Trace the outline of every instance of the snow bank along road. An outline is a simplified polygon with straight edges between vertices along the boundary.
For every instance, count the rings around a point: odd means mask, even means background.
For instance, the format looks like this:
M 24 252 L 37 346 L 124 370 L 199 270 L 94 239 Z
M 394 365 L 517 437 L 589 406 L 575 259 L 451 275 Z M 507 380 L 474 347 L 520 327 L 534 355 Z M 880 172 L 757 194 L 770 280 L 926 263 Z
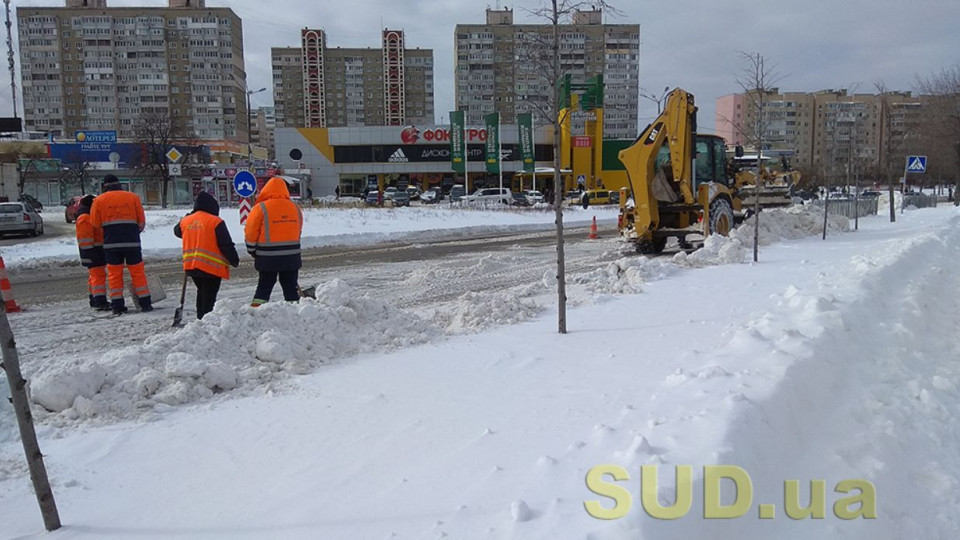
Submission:
M 610 239 L 571 245 L 569 335 L 556 336 L 551 247 L 512 249 L 428 261 L 373 264 L 352 270 L 337 268 L 308 276 L 323 283 L 316 300 L 247 309 L 248 288 L 227 288 L 214 314 L 175 333 L 166 328 L 171 310 L 112 320 L 96 319 L 79 301 L 39 307 L 14 319 L 41 429 L 41 441 L 66 527 L 59 538 L 499 538 L 536 539 L 736 538 L 745 540 L 831 538 L 957 538 L 960 516 L 958 438 L 960 352 L 955 335 L 960 319 L 960 215 L 952 208 L 907 212 L 893 226 L 880 218 L 863 219 L 859 233 L 831 232 L 828 241 L 798 237 L 816 230 L 817 217 L 794 215 L 766 221 L 766 238 L 795 238 L 764 247 L 759 265 L 738 264 L 748 253 L 737 239 L 713 239 L 698 253 L 665 258 L 621 257 L 621 247 Z M 0 413 L 0 508 L 4 508 L 4 534 L 23 538 L 44 537 L 9 420 Z M 719 463 L 741 466 L 752 477 L 753 499 L 746 516 L 734 520 L 702 520 L 701 466 Z M 693 510 L 680 521 L 655 521 L 640 510 L 639 467 L 659 464 L 661 504 L 673 502 L 673 465 L 694 466 Z M 614 502 L 585 488 L 586 471 L 603 463 L 626 469 L 633 506 L 620 520 L 601 522 L 585 513 L 583 501 Z M 876 486 L 878 519 L 845 521 L 834 516 L 835 486 L 845 479 L 866 479 Z M 783 481 L 798 478 L 805 505 L 811 480 L 825 480 L 825 519 L 793 520 L 784 516 Z M 775 520 L 756 519 L 759 503 L 776 504 Z M 62 311 L 77 315 L 75 323 L 63 325 Z M 44 329 L 58 333 L 56 341 L 39 337 Z

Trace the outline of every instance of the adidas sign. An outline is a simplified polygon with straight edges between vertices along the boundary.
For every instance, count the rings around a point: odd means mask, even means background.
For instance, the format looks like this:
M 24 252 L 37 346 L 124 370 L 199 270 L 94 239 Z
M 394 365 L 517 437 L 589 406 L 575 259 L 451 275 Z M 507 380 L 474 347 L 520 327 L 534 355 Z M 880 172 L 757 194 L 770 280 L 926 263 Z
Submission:
M 388 162 L 395 163 L 405 163 L 409 161 L 403 152 L 401 148 L 399 148 L 388 158 Z

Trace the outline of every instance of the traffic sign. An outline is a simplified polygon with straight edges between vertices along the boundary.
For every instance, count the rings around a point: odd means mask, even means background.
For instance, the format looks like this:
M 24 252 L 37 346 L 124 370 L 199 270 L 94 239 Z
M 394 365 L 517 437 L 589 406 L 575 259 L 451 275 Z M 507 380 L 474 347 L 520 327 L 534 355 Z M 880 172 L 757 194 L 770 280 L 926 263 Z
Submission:
M 907 156 L 907 172 L 918 173 L 925 173 L 926 169 L 927 156 Z
M 172 146 L 171 148 L 166 154 L 167 159 L 172 163 L 176 163 L 182 156 L 182 154 L 179 150 Z
M 251 172 L 243 170 L 236 173 L 233 179 L 233 184 L 236 192 L 239 196 L 244 198 L 252 196 L 256 191 L 257 182 L 255 177 Z
M 168 164 L 168 174 L 171 176 L 181 176 L 182 172 L 182 167 L 180 164 L 176 164 L 170 163 L 172 164 Z
M 242 198 L 239 205 L 240 223 L 243 226 L 252 208 L 250 200 L 246 198 Z

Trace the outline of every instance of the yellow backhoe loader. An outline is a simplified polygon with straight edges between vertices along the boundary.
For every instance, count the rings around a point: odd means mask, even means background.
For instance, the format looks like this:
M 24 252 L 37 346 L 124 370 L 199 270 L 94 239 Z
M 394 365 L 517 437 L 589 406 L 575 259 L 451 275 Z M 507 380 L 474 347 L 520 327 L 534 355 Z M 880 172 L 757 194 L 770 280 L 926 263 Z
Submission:
M 703 238 L 710 234 L 727 235 L 743 216 L 742 210 L 746 210 L 745 199 L 752 201 L 758 175 L 750 171 L 738 171 L 726 158 L 726 142 L 719 136 L 696 133 L 696 107 L 693 94 L 678 88 L 668 94 L 664 110 L 653 123 L 643 130 L 635 143 L 618 154 L 628 173 L 629 189 L 625 187 L 620 199 L 619 228 L 622 236 L 635 244 L 638 253 L 661 253 L 670 237 L 678 238 L 681 249 L 692 249 L 696 242 L 686 237 L 693 234 Z M 761 166 L 758 171 L 762 186 L 760 203 L 762 207 L 789 205 L 789 185 L 797 178 L 793 173 L 774 175 Z

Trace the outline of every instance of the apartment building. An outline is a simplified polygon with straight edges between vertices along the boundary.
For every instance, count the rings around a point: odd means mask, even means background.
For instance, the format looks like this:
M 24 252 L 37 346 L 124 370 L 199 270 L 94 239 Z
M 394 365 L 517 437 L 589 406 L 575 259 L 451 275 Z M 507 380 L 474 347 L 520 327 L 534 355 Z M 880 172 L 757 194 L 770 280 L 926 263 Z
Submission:
M 276 47 L 271 49 L 273 76 L 273 93 L 277 125 L 287 127 L 395 126 L 409 124 L 432 124 L 434 119 L 433 51 L 429 49 L 408 48 L 402 31 L 387 29 L 382 31 L 380 48 L 343 48 L 329 46 L 324 30 L 304 28 L 301 32 L 300 47 Z
M 275 159 L 275 139 L 276 117 L 274 107 L 260 107 L 252 112 L 251 143 L 266 149 L 271 159 Z
M 17 7 L 25 130 L 46 132 L 55 137 L 73 137 L 77 131 L 102 130 L 116 131 L 119 139 L 135 139 L 137 124 L 149 113 L 164 114 L 181 127 L 184 135 L 203 140 L 248 140 L 242 22 L 230 8 L 206 7 L 206 0 L 170 0 L 167 7 L 109 7 L 106 0 L 66 0 L 64 7 Z
M 845 89 L 830 89 L 807 93 L 783 92 L 772 88 L 761 100 L 750 94 L 733 94 L 716 99 L 716 126 L 718 134 L 724 137 L 730 145 L 747 145 L 756 139 L 759 103 L 764 104 L 759 126 L 763 133 L 764 150 L 772 155 L 786 155 L 795 166 L 816 170 L 825 175 L 835 176 L 846 174 L 847 163 L 855 163 L 858 169 L 880 166 L 891 155 L 900 155 L 905 152 L 909 141 L 908 135 L 919 124 L 922 99 L 907 92 L 889 92 L 885 94 L 851 94 Z
M 546 75 L 549 71 L 549 46 L 552 42 L 553 28 L 546 24 L 514 24 L 513 11 L 509 9 L 486 9 L 486 24 L 458 24 L 455 30 L 455 101 L 457 109 L 464 111 L 467 125 L 481 125 L 485 114 L 500 112 L 502 123 L 515 123 L 516 114 L 530 112 L 540 117 L 537 122 L 550 122 L 539 113 L 548 109 L 552 83 Z M 636 24 L 603 24 L 601 10 L 584 10 L 574 12 L 571 22 L 560 27 L 560 59 L 562 72 L 571 74 L 572 84 L 582 84 L 592 77 L 603 74 L 605 84 L 604 105 L 604 138 L 635 138 L 638 132 L 639 66 L 640 27 Z M 574 115 L 573 130 L 581 132 L 586 115 Z

